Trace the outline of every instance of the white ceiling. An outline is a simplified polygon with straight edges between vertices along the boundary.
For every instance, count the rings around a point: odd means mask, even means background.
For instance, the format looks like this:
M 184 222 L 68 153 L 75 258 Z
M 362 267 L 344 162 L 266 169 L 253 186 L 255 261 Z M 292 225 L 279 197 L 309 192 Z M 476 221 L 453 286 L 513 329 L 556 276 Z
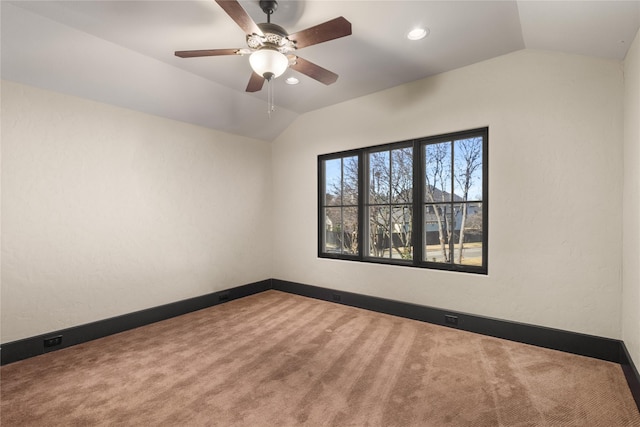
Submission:
M 247 56 L 230 56 L 181 59 L 174 56 L 176 50 L 246 47 L 245 34 L 213 0 L 183 1 L 2 1 L 1 5 L 2 78 L 267 141 L 273 140 L 300 114 L 525 48 L 542 49 L 619 60 L 623 59 L 640 26 L 640 1 L 394 1 L 367 0 L 281 1 L 271 20 L 293 33 L 342 15 L 352 23 L 353 35 L 298 50 L 298 55 L 340 75 L 336 84 L 326 86 L 292 70 L 274 81 L 276 111 L 268 118 L 265 89 L 255 94 L 246 93 L 245 89 L 251 73 Z M 257 0 L 240 0 L 243 7 L 256 22 L 266 21 Z M 421 41 L 411 42 L 404 36 L 416 24 L 428 27 L 431 35 Z M 283 76 L 298 76 L 301 84 L 294 86 L 285 85 Z

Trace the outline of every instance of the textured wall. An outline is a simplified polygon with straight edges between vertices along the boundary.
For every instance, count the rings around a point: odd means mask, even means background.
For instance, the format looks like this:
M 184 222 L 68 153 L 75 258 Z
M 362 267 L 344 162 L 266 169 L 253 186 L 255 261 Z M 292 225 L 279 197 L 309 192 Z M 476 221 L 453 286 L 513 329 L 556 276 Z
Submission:
M 636 365 L 640 367 L 640 31 L 629 49 L 624 65 L 625 87 L 624 162 L 623 222 L 623 287 L 622 302 L 623 316 L 622 320 L 623 338 L 633 358 Z
M 273 147 L 274 211 L 274 235 L 274 276 L 283 279 L 488 316 L 616 338 L 620 338 L 621 246 L 623 87 L 622 67 L 619 62 L 548 52 L 525 50 L 303 115 L 276 140 Z M 317 259 L 317 155 L 342 150 L 467 129 L 489 125 L 489 276 L 483 276 L 323 259 Z
M 271 196 L 270 144 L 4 81 L 2 85 L 2 343 L 66 327 L 73 326 L 272 277 L 270 252 Z
M 301 116 L 271 147 L 264 143 L 3 81 L 2 86 L 2 343 L 271 277 L 330 287 L 433 306 L 605 336 L 621 338 L 621 324 L 636 361 L 639 357 L 637 271 L 625 267 L 638 265 L 637 239 L 625 239 L 636 251 L 622 251 L 623 92 L 635 111 L 626 109 L 626 149 L 638 151 L 638 139 L 629 138 L 629 124 L 637 115 L 637 79 L 623 87 L 622 68 L 617 62 L 547 52 L 523 51 Z M 316 258 L 316 162 L 318 154 L 482 126 L 490 126 L 490 193 L 489 276 L 480 276 L 320 259 Z M 625 159 L 632 196 L 625 204 L 625 233 L 637 231 L 637 196 L 637 166 Z M 624 319 L 620 317 L 623 254 L 625 258 Z M 625 66 L 637 68 L 637 39 Z

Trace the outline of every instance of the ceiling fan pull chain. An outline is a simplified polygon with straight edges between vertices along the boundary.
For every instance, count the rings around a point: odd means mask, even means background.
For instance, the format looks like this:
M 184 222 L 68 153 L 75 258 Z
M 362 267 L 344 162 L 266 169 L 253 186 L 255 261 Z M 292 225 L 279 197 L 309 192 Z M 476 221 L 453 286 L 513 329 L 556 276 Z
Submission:
M 271 112 L 275 110 L 274 99 L 274 92 L 272 79 L 268 79 L 267 82 L 268 105 L 268 115 L 270 119 L 271 117 Z

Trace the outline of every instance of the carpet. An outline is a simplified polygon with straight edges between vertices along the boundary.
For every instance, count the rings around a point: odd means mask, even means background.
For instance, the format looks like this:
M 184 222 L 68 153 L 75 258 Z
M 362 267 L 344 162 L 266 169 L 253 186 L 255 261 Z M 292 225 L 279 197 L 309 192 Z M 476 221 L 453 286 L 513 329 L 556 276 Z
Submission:
M 4 366 L 0 370 L 0 417 L 2 426 L 430 426 L 565 426 L 640 427 L 640 415 L 618 364 L 513 342 L 271 290 L 174 318 Z

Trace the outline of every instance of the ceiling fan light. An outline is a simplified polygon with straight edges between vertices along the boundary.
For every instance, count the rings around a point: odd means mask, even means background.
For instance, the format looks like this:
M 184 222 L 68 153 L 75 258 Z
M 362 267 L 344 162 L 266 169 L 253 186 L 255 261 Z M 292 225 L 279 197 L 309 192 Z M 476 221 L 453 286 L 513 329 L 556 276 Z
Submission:
M 254 52 L 253 52 L 249 58 L 250 64 L 254 72 L 268 80 L 278 77 L 284 73 L 288 67 L 289 61 L 287 57 L 276 49 L 270 48 L 263 48 Z

